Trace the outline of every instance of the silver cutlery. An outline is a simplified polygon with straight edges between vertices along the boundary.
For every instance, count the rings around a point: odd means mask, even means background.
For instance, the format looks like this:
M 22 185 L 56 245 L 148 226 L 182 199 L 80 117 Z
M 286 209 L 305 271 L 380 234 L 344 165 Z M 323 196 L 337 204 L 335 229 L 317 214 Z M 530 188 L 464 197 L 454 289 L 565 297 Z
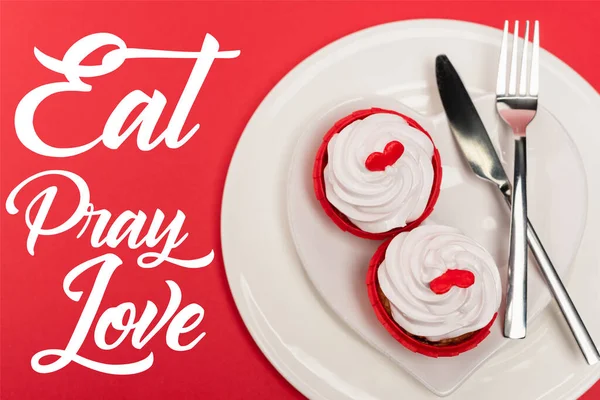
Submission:
M 520 339 L 526 337 L 527 319 L 527 240 L 526 235 L 527 207 L 526 184 L 526 127 L 534 119 L 537 109 L 539 81 L 539 22 L 535 21 L 532 57 L 529 82 L 527 78 L 529 30 L 529 21 L 526 22 L 525 35 L 521 61 L 520 78 L 517 78 L 517 68 L 519 29 L 519 21 L 515 21 L 510 68 L 510 73 L 507 68 L 509 21 L 505 22 L 499 62 L 496 91 L 496 105 L 499 115 L 513 130 L 515 142 L 514 167 L 514 175 L 512 197 L 507 295 L 504 325 L 504 336 L 513 339 Z M 517 79 L 519 79 L 519 86 L 517 91 Z
M 494 184 L 501 192 L 508 206 L 511 204 L 511 185 L 484 126 L 458 74 L 447 57 L 440 54 L 436 59 L 436 75 L 438 88 L 444 109 L 448 118 L 451 131 L 468 164 L 477 176 Z M 600 355 L 549 257 L 530 222 L 527 220 L 527 241 L 540 269 L 572 332 L 588 364 L 592 365 L 600 361 Z

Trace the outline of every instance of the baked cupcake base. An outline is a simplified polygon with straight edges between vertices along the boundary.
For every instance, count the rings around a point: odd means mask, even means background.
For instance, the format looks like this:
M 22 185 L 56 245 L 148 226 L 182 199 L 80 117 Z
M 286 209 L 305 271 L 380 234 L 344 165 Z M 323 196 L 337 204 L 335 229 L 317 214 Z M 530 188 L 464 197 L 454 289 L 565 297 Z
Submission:
M 398 328 L 402 330 L 404 334 L 409 336 L 420 342 L 437 347 L 442 346 L 455 345 L 470 339 L 476 332 L 470 332 L 454 338 L 445 339 L 438 341 L 431 341 L 424 337 L 411 334 L 402 328 L 403 327 L 398 326 Z M 379 285 L 377 283 L 377 291 L 379 299 L 381 303 L 387 314 L 391 317 L 392 313 L 390 303 L 383 293 Z
M 474 348 L 489 335 L 490 329 L 496 318 L 497 314 L 495 314 L 489 324 L 483 328 L 474 332 L 467 333 L 457 337 L 434 342 L 430 341 L 425 338 L 411 334 L 402 328 L 392 319 L 390 303 L 382 292 L 378 282 L 377 271 L 385 257 L 385 253 L 391 239 L 382 244 L 377 250 L 370 261 L 366 282 L 369 298 L 372 306 L 379 321 L 393 337 L 405 347 L 414 352 L 435 358 L 442 357 L 453 357 Z
M 366 118 L 368 116 L 379 113 L 395 114 L 403 118 L 412 127 L 422 132 L 431 140 L 431 136 L 415 121 L 409 117 L 395 111 L 378 108 L 372 108 L 356 111 L 346 117 L 339 120 L 333 126 L 325 135 L 316 155 L 313 170 L 313 184 L 316 197 L 325 212 L 334 223 L 341 229 L 361 238 L 377 240 L 385 239 L 404 231 L 408 231 L 419 225 L 430 215 L 439 196 L 442 177 L 442 171 L 440 155 L 434 144 L 434 154 L 432 158 L 432 163 L 434 171 L 434 176 L 431 193 L 426 207 L 421 216 L 417 219 L 409 223 L 405 226 L 381 233 L 372 233 L 364 231 L 351 222 L 347 217 L 333 206 L 327 199 L 325 191 L 324 170 L 328 162 L 327 149 L 328 144 L 332 137 L 354 121 Z

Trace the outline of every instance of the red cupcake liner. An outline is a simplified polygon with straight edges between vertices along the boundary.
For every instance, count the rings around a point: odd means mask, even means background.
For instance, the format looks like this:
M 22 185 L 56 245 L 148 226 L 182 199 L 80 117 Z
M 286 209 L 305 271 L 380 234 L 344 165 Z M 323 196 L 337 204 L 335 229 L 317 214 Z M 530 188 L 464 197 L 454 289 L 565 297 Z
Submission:
M 442 169 L 440 155 L 434 143 L 434 154 L 432 158 L 432 163 L 434 170 L 434 176 L 431 194 L 426 207 L 422 215 L 417 219 L 400 228 L 396 228 L 386 232 L 380 233 L 371 233 L 363 231 L 355 225 L 341 212 L 334 207 L 326 198 L 324 176 L 323 172 L 328 160 L 327 155 L 327 146 L 331 138 L 351 123 L 355 121 L 377 113 L 385 113 L 397 115 L 405 119 L 410 126 L 417 129 L 422 132 L 433 142 L 431 136 L 415 121 L 409 117 L 395 111 L 377 108 L 373 108 L 356 111 L 346 117 L 339 120 L 333 126 L 325 135 L 321 144 L 317 152 L 313 169 L 313 180 L 315 195 L 325 212 L 334 223 L 341 229 L 361 238 L 377 240 L 385 239 L 404 231 L 409 231 L 421 224 L 432 212 L 435 204 L 439 196 L 442 176 Z
M 414 352 L 427 356 L 436 358 L 441 357 L 453 357 L 465 352 L 474 348 L 480 343 L 489 335 L 491 327 L 497 316 L 497 312 L 493 317 L 491 321 L 483 328 L 477 331 L 474 335 L 459 343 L 442 346 L 436 346 L 422 342 L 407 334 L 393 319 L 386 311 L 379 297 L 378 288 L 377 272 L 378 268 L 385 257 L 385 253 L 388 246 L 392 239 L 389 239 L 380 246 L 373 256 L 370 262 L 366 280 L 368 295 L 373 308 L 379 321 L 392 336 L 405 347 Z

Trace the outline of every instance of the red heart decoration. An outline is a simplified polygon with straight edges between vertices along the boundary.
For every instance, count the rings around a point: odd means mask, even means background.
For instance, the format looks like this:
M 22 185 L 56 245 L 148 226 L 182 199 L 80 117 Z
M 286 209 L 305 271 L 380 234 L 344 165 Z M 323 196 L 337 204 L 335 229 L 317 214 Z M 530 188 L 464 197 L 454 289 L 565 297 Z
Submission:
M 443 294 L 449 291 L 454 286 L 462 288 L 467 288 L 474 284 L 475 278 L 473 273 L 469 271 L 463 270 L 450 269 L 430 282 L 430 289 L 437 294 Z
M 386 167 L 394 164 L 402 155 L 404 151 L 404 147 L 401 142 L 396 141 L 392 141 L 386 145 L 383 152 L 377 152 L 371 153 L 368 157 L 365 162 L 365 166 L 368 170 L 373 171 L 384 171 Z

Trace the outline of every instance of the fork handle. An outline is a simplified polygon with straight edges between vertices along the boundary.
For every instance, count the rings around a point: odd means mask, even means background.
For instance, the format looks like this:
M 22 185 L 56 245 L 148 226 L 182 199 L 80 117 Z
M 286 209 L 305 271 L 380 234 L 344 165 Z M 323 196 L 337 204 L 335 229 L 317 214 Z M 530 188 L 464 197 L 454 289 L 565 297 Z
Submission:
M 550 258 L 529 219 L 527 222 L 527 239 L 531 250 L 536 260 L 540 270 L 552 293 L 572 333 L 575 338 L 586 361 L 590 365 L 594 365 L 600 361 L 600 354 L 584 323 L 579 314 Z M 511 196 L 505 193 L 506 204 L 511 207 Z
M 543 245 L 529 219 L 527 222 L 527 239 L 531 250 L 536 260 L 540 270 L 568 325 L 586 361 L 590 365 L 594 365 L 600 361 L 600 354 L 584 323 L 579 314 L 570 296 Z M 504 197 L 508 206 L 511 207 L 511 198 L 509 194 L 504 191 Z
M 527 322 L 527 208 L 526 185 L 526 139 L 523 135 L 515 140 L 514 182 L 512 194 L 511 220 L 510 231 L 510 242 L 507 295 L 504 326 L 504 336 L 513 339 L 521 339 L 526 336 Z

